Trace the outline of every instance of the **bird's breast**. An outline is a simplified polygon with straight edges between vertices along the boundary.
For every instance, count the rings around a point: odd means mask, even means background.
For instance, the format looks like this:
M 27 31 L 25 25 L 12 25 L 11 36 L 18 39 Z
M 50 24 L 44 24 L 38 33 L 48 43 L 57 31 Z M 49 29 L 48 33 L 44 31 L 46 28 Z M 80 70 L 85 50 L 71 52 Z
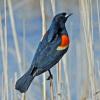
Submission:
M 57 50 L 63 50 L 67 48 L 69 46 L 70 40 L 68 35 L 63 34 L 62 36 L 61 34 L 61 43 L 58 47 Z

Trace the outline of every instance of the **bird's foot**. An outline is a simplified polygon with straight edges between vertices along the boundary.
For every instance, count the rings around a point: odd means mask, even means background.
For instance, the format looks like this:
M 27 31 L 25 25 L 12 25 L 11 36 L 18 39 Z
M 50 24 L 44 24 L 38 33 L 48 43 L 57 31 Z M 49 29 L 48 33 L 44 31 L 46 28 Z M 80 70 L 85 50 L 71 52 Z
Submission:
M 53 75 L 51 75 L 45 80 L 49 80 L 53 79 Z

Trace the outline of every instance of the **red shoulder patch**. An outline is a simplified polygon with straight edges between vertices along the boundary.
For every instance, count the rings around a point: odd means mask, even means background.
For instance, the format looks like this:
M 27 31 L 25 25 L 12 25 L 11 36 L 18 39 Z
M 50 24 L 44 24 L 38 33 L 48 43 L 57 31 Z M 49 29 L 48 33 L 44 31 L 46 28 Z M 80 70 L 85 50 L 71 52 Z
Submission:
M 61 34 L 61 42 L 60 47 L 67 47 L 65 46 L 69 45 L 70 41 L 69 37 L 67 35 L 63 34 L 62 36 Z

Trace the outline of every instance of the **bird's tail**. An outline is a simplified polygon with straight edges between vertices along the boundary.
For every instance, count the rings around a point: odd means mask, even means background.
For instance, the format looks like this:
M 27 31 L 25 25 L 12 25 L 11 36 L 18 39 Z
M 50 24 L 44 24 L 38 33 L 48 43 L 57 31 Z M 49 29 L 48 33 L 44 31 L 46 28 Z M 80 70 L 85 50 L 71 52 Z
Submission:
M 31 83 L 35 76 L 34 77 L 34 73 L 33 75 L 28 72 L 24 74 L 21 78 L 17 80 L 15 87 L 15 89 L 20 91 L 21 93 L 25 93 L 28 89 Z

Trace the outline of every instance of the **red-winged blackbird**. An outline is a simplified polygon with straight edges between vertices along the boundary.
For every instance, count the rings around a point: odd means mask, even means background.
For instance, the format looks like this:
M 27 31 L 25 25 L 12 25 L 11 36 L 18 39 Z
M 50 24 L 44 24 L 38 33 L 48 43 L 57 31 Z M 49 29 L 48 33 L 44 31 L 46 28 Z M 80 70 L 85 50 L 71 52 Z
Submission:
M 37 76 L 47 71 L 49 72 L 50 76 L 48 77 L 48 81 L 51 78 L 53 78 L 51 72 L 50 73 L 50 68 L 52 68 L 55 64 L 59 62 L 59 61 L 67 51 L 68 49 L 70 40 L 69 39 L 68 33 L 65 26 L 65 22 L 67 21 L 68 17 L 72 15 L 72 14 L 67 15 L 65 12 L 63 13 L 57 14 L 53 19 L 53 20 L 50 27 L 44 36 L 42 40 L 41 40 L 36 52 L 30 68 L 16 83 L 16 84 L 15 88 L 21 92 L 22 93 L 26 92 L 28 89 L 31 83 L 35 76 Z

